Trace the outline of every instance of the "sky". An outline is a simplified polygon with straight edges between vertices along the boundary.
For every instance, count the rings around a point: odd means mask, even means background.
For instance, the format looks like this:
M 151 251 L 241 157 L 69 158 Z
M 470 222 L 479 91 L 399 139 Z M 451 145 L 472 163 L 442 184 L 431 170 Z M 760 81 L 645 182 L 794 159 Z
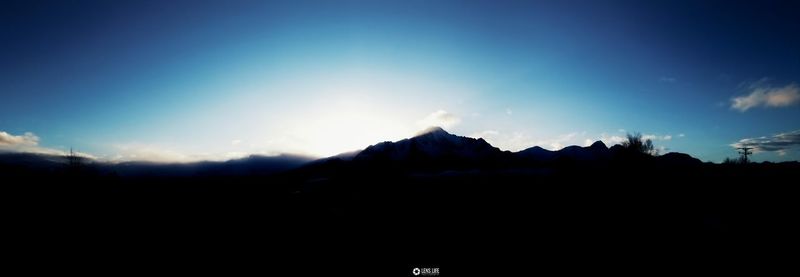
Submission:
M 602 140 L 609 146 L 619 142 L 626 133 L 640 132 L 663 152 L 677 151 L 714 163 L 738 155 L 735 146 L 756 147 L 755 161 L 800 160 L 800 1 L 340 1 L 199 1 L 4 1 L 0 13 L 0 151 L 62 153 L 71 149 L 107 161 L 147 160 L 158 161 L 222 160 L 256 154 L 296 153 L 321 157 L 364 148 L 375 143 L 407 138 L 433 124 L 455 134 L 482 138 L 504 150 L 516 151 L 537 145 L 550 149 Z

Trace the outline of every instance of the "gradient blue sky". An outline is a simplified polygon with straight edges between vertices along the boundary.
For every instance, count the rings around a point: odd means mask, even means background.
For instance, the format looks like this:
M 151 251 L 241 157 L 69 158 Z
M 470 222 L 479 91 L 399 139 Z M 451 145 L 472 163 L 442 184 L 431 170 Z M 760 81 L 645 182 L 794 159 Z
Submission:
M 72 2 L 4 1 L 0 18 L 0 150 L 54 152 L 72 148 L 108 160 L 173 160 L 222 159 L 252 154 L 302 153 L 321 156 L 362 148 L 380 141 L 402 139 L 431 124 L 442 125 L 452 133 L 481 137 L 504 150 L 518 150 L 538 144 L 550 149 L 602 139 L 610 146 L 628 131 L 639 131 L 652 138 L 663 151 L 685 152 L 704 160 L 717 161 L 737 155 L 731 145 L 743 141 L 781 147 L 763 147 L 754 160 L 798 160 L 800 56 L 800 2 L 794 1 L 479 1 L 122 1 Z

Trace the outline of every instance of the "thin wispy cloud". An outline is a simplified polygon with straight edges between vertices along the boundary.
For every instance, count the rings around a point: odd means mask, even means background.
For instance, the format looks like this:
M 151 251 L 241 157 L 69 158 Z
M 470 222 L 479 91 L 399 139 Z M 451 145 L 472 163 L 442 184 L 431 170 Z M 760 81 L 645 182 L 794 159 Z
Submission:
M 461 118 L 458 116 L 444 110 L 437 110 L 417 122 L 420 127 L 423 128 L 434 126 L 445 128 L 445 129 L 453 127 L 457 125 L 461 122 Z
M 763 80 L 754 83 L 748 86 L 748 94 L 735 97 L 731 99 L 730 108 L 740 112 L 744 112 L 753 108 L 761 107 L 768 108 L 775 108 L 791 106 L 800 102 L 800 88 L 794 83 L 781 87 L 774 87 L 767 85 L 765 81 Z
M 626 135 L 619 135 L 603 133 L 600 136 L 599 140 L 603 141 L 606 145 L 611 146 L 616 144 L 620 144 L 628 139 Z M 661 135 L 655 134 L 642 134 L 642 139 L 646 140 L 648 139 L 654 141 L 659 141 L 664 142 L 673 140 L 675 137 L 670 134 Z M 678 134 L 677 137 L 682 138 L 686 136 L 683 134 Z M 623 129 L 619 129 L 618 132 L 621 133 L 627 132 Z
M 672 136 L 668 134 L 666 135 L 660 135 L 648 134 L 644 134 L 643 136 L 642 134 L 642 139 L 646 140 L 649 139 L 655 141 L 668 141 L 672 139 Z
M 187 162 L 192 160 L 188 155 L 169 149 L 152 145 L 148 145 L 135 143 L 127 143 L 125 144 L 116 144 L 114 147 L 116 153 L 108 159 L 114 162 L 137 161 L 160 162 Z
M 753 148 L 754 152 L 776 152 L 780 155 L 785 155 L 786 151 L 800 146 L 800 130 L 796 130 L 788 132 L 781 133 L 771 136 L 765 136 L 754 138 L 748 138 L 742 139 L 730 145 L 735 148 L 748 147 Z
M 574 133 L 563 134 L 551 139 L 540 140 L 536 142 L 536 145 L 540 145 L 543 149 L 544 148 L 551 150 L 558 150 L 571 145 L 578 145 L 581 140 L 580 138 L 584 137 L 586 134 L 586 132 L 572 132 Z
M 482 138 L 492 145 L 503 150 L 514 151 L 520 151 L 535 145 L 535 141 L 528 135 L 521 132 L 502 132 L 495 130 L 486 130 L 478 132 L 469 135 L 469 137 L 478 138 Z
M 523 150 L 535 146 L 539 146 L 546 149 L 553 150 L 558 150 L 571 145 L 580 145 L 584 144 L 587 137 L 587 132 L 574 132 L 563 134 L 548 138 L 537 138 L 522 132 L 517 131 L 513 132 L 502 132 L 494 130 L 487 130 L 475 133 L 468 136 L 475 138 L 482 138 L 491 144 L 501 149 L 514 152 Z
M 239 158 L 258 153 L 250 153 L 239 151 L 220 152 L 192 153 L 191 154 L 168 147 L 153 144 L 131 143 L 113 144 L 115 154 L 102 158 L 102 160 L 113 162 L 141 161 L 163 163 L 181 163 L 203 161 L 222 161 Z
M 485 138 L 496 136 L 500 134 L 498 131 L 494 130 L 486 130 L 482 131 L 469 135 L 469 137 L 478 138 L 482 138 L 487 139 Z
M 659 82 L 666 83 L 673 83 L 677 82 L 677 79 L 673 77 L 668 77 L 664 76 L 660 78 L 659 77 Z

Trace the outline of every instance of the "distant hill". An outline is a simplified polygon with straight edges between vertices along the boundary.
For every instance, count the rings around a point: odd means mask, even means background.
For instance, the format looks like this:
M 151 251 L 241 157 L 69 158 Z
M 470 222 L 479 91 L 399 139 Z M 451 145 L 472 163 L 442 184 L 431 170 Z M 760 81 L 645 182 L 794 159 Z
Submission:
M 121 176 L 139 176 L 143 175 L 160 176 L 234 176 L 263 175 L 286 171 L 303 165 L 315 159 L 303 156 L 285 154 L 277 156 L 268 156 L 252 155 L 248 157 L 220 162 L 205 161 L 189 163 L 164 163 L 142 162 L 127 162 L 116 164 L 104 164 L 103 168 L 107 171 L 113 172 Z
M 80 167 L 101 175 L 132 176 L 186 177 L 195 176 L 241 176 L 264 175 L 285 171 L 302 166 L 314 160 L 314 158 L 296 155 L 285 154 L 277 156 L 268 156 L 252 155 L 248 157 L 219 162 L 205 161 L 186 163 L 164 163 L 141 161 L 135 161 L 116 163 L 105 162 L 87 159 Z M 26 153 L 0 153 L 0 172 L 7 174 L 17 174 L 29 171 L 39 171 L 43 170 L 54 171 L 65 169 L 68 163 L 66 157 L 53 155 Z
M 62 156 L 44 154 L 30 153 L 18 153 L 8 152 L 4 153 L 0 152 L 0 164 L 5 165 L 14 165 L 34 167 L 44 167 L 63 164 L 67 164 L 67 159 Z
M 660 164 L 664 165 L 673 166 L 699 166 L 703 164 L 703 162 L 696 158 L 684 153 L 671 152 L 660 156 L 656 158 Z
M 63 168 L 67 165 L 67 161 L 66 157 L 54 155 L 31 153 L 0 153 L 0 175 L 13 175 L 30 173 L 36 171 L 52 171 Z

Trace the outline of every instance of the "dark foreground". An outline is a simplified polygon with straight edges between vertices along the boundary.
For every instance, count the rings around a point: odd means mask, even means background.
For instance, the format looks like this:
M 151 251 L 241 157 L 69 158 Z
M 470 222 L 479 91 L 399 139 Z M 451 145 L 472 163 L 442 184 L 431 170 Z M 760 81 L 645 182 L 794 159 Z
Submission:
M 342 168 L 323 173 L 302 169 L 268 176 L 188 177 L 129 177 L 65 171 L 46 172 L 4 169 L 3 174 L 7 208 L 6 235 L 11 262 L 31 272 L 41 270 L 162 273 L 200 271 L 278 273 L 327 273 L 351 275 L 410 275 L 412 267 L 439 267 L 442 276 L 524 274 L 583 271 L 640 273 L 669 271 L 686 273 L 704 269 L 716 272 L 746 268 L 764 270 L 792 261 L 793 244 L 798 202 L 794 187 L 800 171 L 797 163 L 776 164 L 720 165 L 656 168 L 606 166 L 588 168 L 572 166 L 525 170 L 490 170 L 435 173 L 394 173 L 371 168 L 354 169 Z

